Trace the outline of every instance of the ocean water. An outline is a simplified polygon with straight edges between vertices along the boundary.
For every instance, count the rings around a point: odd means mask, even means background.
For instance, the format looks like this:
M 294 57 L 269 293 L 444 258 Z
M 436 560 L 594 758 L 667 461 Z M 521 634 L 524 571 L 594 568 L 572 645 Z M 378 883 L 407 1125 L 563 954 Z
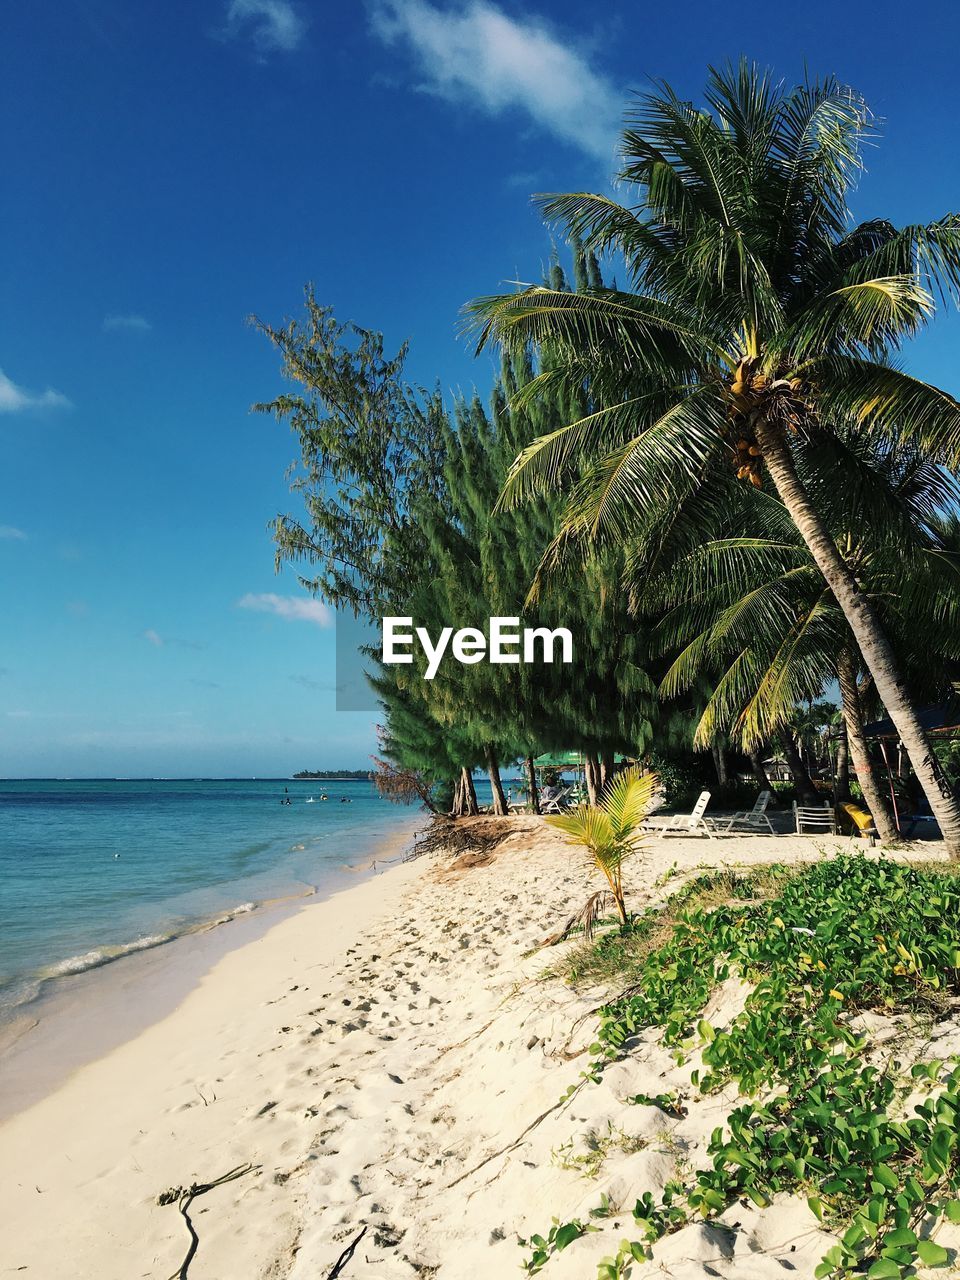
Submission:
M 422 812 L 382 801 L 369 781 L 211 780 L 104 781 L 0 780 L 0 1020 L 10 1016 L 60 976 L 93 968 L 270 901 L 315 892 L 330 893 L 358 878 L 348 867 L 364 865 L 389 840 L 411 836 L 426 821 Z M 282 805 L 286 787 L 291 803 Z

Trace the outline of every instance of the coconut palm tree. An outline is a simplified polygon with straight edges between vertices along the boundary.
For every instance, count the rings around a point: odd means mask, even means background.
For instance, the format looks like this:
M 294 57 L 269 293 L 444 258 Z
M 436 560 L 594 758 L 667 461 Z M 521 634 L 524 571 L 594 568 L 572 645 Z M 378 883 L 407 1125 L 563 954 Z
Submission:
M 830 78 L 786 90 L 754 66 L 743 63 L 709 75 L 703 109 L 681 100 L 665 83 L 630 108 L 622 138 L 620 183 L 630 191 L 631 204 L 584 192 L 542 198 L 543 211 L 592 253 L 620 255 L 630 289 L 598 289 L 568 295 L 537 286 L 471 304 L 480 341 L 548 351 L 551 359 L 523 393 L 534 397 L 542 387 L 590 392 L 588 412 L 529 446 L 516 461 L 503 501 L 512 502 L 549 487 L 567 490 L 566 514 L 553 555 L 578 538 L 636 540 L 655 551 L 675 530 L 674 516 L 693 492 L 711 502 L 703 481 L 721 452 L 742 481 L 760 486 L 768 476 L 849 625 L 878 693 L 895 724 L 952 854 L 960 857 L 960 802 L 931 749 L 879 613 L 828 529 L 824 497 L 803 483 L 797 455 L 828 445 L 838 432 L 909 436 L 936 460 L 952 466 L 960 457 L 960 402 L 893 366 L 891 356 L 934 315 L 935 301 L 960 288 L 960 215 L 898 228 L 879 218 L 853 226 L 847 196 L 862 167 L 862 148 L 873 130 L 871 113 L 857 93 Z
M 623 862 L 635 853 L 644 840 L 642 823 L 649 811 L 658 780 L 654 773 L 641 774 L 637 768 L 621 771 L 609 782 L 597 806 L 581 805 L 569 812 L 548 817 L 546 822 L 565 833 L 572 842 L 583 847 L 592 861 L 606 878 L 621 924 L 627 924 L 623 885 Z
M 707 743 L 720 729 L 749 749 L 786 727 L 799 731 L 796 708 L 804 704 L 821 710 L 814 724 L 824 723 L 824 711 L 816 701 L 829 681 L 838 681 L 848 741 L 865 798 L 885 841 L 897 837 L 882 791 L 874 779 L 864 736 L 859 677 L 861 660 L 851 631 L 785 507 L 771 491 L 742 486 L 731 491 L 725 514 L 716 518 L 716 529 L 703 521 L 704 545 L 679 555 L 644 592 L 645 608 L 662 615 L 657 631 L 662 648 L 675 655 L 661 686 L 667 697 L 684 691 L 713 672 L 713 691 L 695 733 L 695 742 Z M 846 461 L 838 470 L 828 454 L 826 471 L 835 476 L 836 502 L 829 520 L 830 533 L 877 610 L 915 689 L 932 702 L 949 695 L 960 648 L 960 546 L 951 512 L 960 499 L 960 485 L 940 468 L 927 463 L 912 446 L 860 439 L 837 441 Z M 731 522 L 749 536 L 723 537 Z M 803 480 L 815 489 L 817 475 L 808 469 Z

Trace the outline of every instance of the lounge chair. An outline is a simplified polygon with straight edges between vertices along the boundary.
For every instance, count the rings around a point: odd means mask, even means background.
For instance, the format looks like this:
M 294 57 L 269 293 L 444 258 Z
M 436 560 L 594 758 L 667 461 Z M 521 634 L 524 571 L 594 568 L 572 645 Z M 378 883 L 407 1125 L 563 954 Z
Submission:
M 771 790 L 765 790 L 760 792 L 752 810 L 738 812 L 730 817 L 718 818 L 713 820 L 711 824 L 715 831 L 730 832 L 735 828 L 747 831 L 759 831 L 765 828 L 773 835 L 777 834 L 766 812 L 771 799 Z
M 830 804 L 819 806 L 799 805 L 794 801 L 793 810 L 797 834 L 836 834 L 836 816 L 834 808 Z
M 708 837 L 713 838 L 714 834 L 709 821 L 704 818 L 704 813 L 709 803 L 711 796 L 710 791 L 704 791 L 700 795 L 692 811 L 688 814 L 675 814 L 665 822 L 659 824 L 649 823 L 644 824 L 647 828 L 665 836 L 671 834 L 692 834 L 702 830 Z
M 562 788 L 558 793 L 547 798 L 541 792 L 541 814 L 560 813 L 568 806 L 567 802 L 574 789 L 571 784 Z
M 842 802 L 837 806 L 836 816 L 841 826 L 849 826 L 851 844 L 859 836 L 872 842 L 878 834 L 873 817 L 867 810 L 852 802 Z

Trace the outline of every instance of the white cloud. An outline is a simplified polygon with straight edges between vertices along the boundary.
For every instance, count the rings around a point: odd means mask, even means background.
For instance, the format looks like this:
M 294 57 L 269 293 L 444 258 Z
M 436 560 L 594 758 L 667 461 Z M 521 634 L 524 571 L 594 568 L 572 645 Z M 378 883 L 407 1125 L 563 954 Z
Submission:
M 272 593 L 263 593 L 259 594 L 247 593 L 237 603 L 237 607 L 250 610 L 271 613 L 287 621 L 307 621 L 328 629 L 334 625 L 334 614 L 328 607 L 319 601 L 305 597 L 282 596 Z
M 16 527 L 8 525 L 0 525 L 0 540 L 7 540 L 22 541 L 27 540 L 28 535 L 22 530 Z
M 40 393 L 31 392 L 17 385 L 0 370 L 0 413 L 14 413 L 33 409 L 56 408 L 69 408 L 72 404 L 63 394 L 49 388 Z
M 153 628 L 143 631 L 143 638 L 155 647 L 163 647 L 164 643 L 163 639 Z
M 229 37 L 249 36 L 255 45 L 261 50 L 291 52 L 299 46 L 306 32 L 306 24 L 289 0 L 227 0 L 225 34 Z
M 146 318 L 138 314 L 109 314 L 103 320 L 102 327 L 105 332 L 118 331 L 146 333 L 151 331 L 152 325 Z
M 413 50 L 425 79 L 423 87 L 452 101 L 482 108 L 493 115 L 514 107 L 524 110 L 536 123 L 585 152 L 611 163 L 622 111 L 622 96 L 610 81 L 593 69 L 581 54 L 561 41 L 544 20 L 532 16 L 516 21 L 487 0 L 471 0 L 455 10 L 437 8 L 427 0 L 372 0 L 371 15 L 374 32 L 387 43 L 406 42 Z

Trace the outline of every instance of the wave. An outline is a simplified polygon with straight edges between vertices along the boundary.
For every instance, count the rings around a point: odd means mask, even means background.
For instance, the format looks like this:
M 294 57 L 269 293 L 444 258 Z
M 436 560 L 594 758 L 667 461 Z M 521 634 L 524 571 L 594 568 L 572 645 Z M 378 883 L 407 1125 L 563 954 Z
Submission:
M 130 954 L 163 945 L 179 935 L 176 932 L 143 936 L 128 943 L 102 946 L 55 963 L 40 970 L 35 976 L 39 982 L 77 974 L 102 966 Z
M 162 927 L 163 931 L 146 933 L 130 941 L 101 945 L 26 972 L 0 973 L 0 1029 L 9 1028 L 27 1014 L 30 1006 L 43 999 L 64 979 L 77 977 L 133 955 L 167 945 L 185 937 L 209 931 L 250 914 L 314 896 L 320 892 L 320 886 L 300 877 L 293 891 L 257 900 L 247 900 L 204 917 L 182 918 Z
M 180 928 L 163 933 L 145 935 L 130 942 L 99 947 L 48 966 L 38 972 L 35 976 L 41 983 L 49 980 L 81 973 L 107 964 L 132 954 L 164 945 L 184 936 L 205 931 L 227 923 L 241 916 L 283 899 L 274 899 L 263 903 L 247 901 L 207 919 L 191 921 Z
M 262 902 L 246 901 L 208 918 L 190 921 L 168 931 L 143 935 L 129 942 L 102 945 L 44 966 L 20 977 L 6 980 L 0 974 L 0 1025 L 23 1013 L 24 1009 L 43 994 L 58 981 L 97 969 L 135 954 L 163 946 L 189 935 L 208 931 L 261 908 L 284 902 L 286 898 L 274 898 Z M 301 893 L 289 897 L 307 897 L 315 891 L 309 886 Z

